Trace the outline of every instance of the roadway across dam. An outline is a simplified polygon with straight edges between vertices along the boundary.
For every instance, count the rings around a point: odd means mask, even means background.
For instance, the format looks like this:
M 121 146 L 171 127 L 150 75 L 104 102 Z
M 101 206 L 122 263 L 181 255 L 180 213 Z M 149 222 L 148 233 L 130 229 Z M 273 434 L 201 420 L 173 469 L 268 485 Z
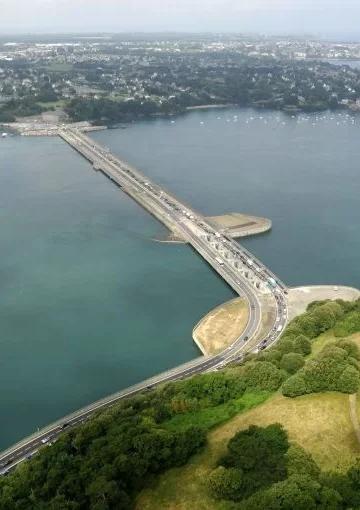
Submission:
M 201 214 L 152 181 L 127 163 L 119 159 L 106 148 L 102 146 L 77 129 L 64 127 L 59 130 L 59 136 L 92 164 L 95 170 L 100 171 L 174 233 L 191 245 L 194 250 L 222 277 L 235 292 L 246 300 L 249 310 L 248 321 L 242 334 L 224 351 L 212 357 L 200 357 L 190 362 L 131 387 L 102 399 L 61 419 L 4 451 L 0 455 L 0 474 L 4 474 L 21 462 L 35 454 L 42 445 L 53 442 L 66 428 L 74 426 L 88 419 L 94 412 L 112 405 L 122 399 L 146 390 L 158 384 L 178 379 L 218 368 L 237 359 L 241 359 L 245 352 L 267 348 L 280 337 L 288 319 L 287 289 L 284 283 L 247 250 L 229 236 L 220 231 Z M 271 311 L 271 325 L 265 330 L 262 326 L 264 302 Z

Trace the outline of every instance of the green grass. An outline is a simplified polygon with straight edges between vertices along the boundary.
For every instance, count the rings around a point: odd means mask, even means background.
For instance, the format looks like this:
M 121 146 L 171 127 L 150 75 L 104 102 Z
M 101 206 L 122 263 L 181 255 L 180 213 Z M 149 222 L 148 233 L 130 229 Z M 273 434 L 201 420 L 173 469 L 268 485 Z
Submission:
M 260 392 L 252 393 L 250 392 L 245 394 L 240 398 L 215 407 L 202 409 L 195 412 L 177 415 L 168 421 L 164 423 L 165 427 L 171 430 L 176 430 L 180 431 L 186 429 L 190 426 L 196 426 L 208 430 L 227 421 L 239 413 L 246 411 L 264 402 L 272 394 L 269 392 Z
M 67 101 L 63 99 L 62 100 L 45 102 L 38 102 L 39 105 L 45 108 L 62 108 L 66 105 Z
M 216 500 L 211 497 L 206 482 L 218 459 L 226 452 L 226 446 L 229 440 L 237 431 L 245 429 L 251 425 L 266 426 L 272 423 L 281 423 L 288 432 L 290 440 L 299 444 L 309 452 L 322 470 L 333 470 L 344 473 L 360 455 L 360 449 L 350 417 L 349 408 L 349 395 L 335 392 L 319 393 L 292 398 L 286 398 L 278 392 L 271 395 L 264 393 L 247 393 L 241 398 L 218 407 L 205 409 L 185 415 L 179 415 L 166 422 L 165 426 L 171 429 L 183 430 L 193 424 L 209 430 L 207 444 L 203 451 L 192 458 L 185 466 L 169 470 L 154 480 L 138 497 L 136 503 L 136 510 L 233 510 L 237 507 L 230 502 Z M 318 354 L 325 345 L 338 341 L 331 329 L 312 342 L 312 353 L 308 359 Z M 360 332 L 348 338 L 360 345 Z
M 310 359 L 316 357 L 325 345 L 329 344 L 334 343 L 340 340 L 340 337 L 336 337 L 333 330 L 329 330 L 321 335 L 313 341 L 312 346 L 312 351 L 308 358 L 306 359 Z M 357 344 L 360 349 L 360 333 L 355 333 L 346 337 L 347 339 L 352 341 Z
M 360 450 L 350 418 L 348 395 L 332 392 L 301 396 L 291 399 L 277 393 L 260 405 L 245 410 L 226 422 L 213 429 L 208 435 L 208 443 L 203 452 L 193 457 L 185 466 L 169 470 L 159 477 L 140 494 L 137 500 L 136 510 L 233 510 L 231 503 L 216 501 L 211 497 L 207 488 L 206 481 L 217 461 L 225 452 L 228 441 L 237 431 L 245 429 L 251 425 L 266 426 L 272 423 L 281 423 L 288 432 L 290 441 L 295 441 L 312 454 L 315 460 L 322 469 L 343 472 L 359 457 Z

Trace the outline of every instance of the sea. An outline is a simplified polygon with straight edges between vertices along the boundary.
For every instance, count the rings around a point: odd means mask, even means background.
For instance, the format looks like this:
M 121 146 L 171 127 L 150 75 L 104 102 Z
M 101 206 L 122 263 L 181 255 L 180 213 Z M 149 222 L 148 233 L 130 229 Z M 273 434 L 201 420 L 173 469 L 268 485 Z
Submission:
M 192 339 L 192 328 L 210 309 L 234 296 L 233 292 L 188 245 L 159 243 L 156 239 L 164 236 L 164 227 L 68 146 L 58 138 L 36 138 L 9 136 L 0 141 L 0 448 L 4 448 L 52 421 L 93 401 L 200 355 Z M 290 115 L 278 112 L 236 108 L 191 111 L 181 116 L 147 120 L 91 134 L 95 139 L 206 216 L 238 212 L 271 218 L 273 225 L 271 232 L 241 241 L 244 245 L 262 260 L 290 286 L 310 284 L 338 284 L 360 287 L 360 207 L 360 117 L 343 112 Z

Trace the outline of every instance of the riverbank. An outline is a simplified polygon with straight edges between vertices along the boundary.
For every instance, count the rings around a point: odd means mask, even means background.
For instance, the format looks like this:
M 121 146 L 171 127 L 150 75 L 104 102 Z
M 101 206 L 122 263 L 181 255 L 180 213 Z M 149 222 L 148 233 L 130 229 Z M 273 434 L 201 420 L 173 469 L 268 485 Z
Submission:
M 225 108 L 238 106 L 236 104 L 232 104 L 226 103 L 228 104 L 211 104 L 195 106 L 186 107 L 186 110 L 189 111 L 197 110 L 212 109 L 220 109 Z
M 93 125 L 88 121 L 65 124 L 61 124 L 46 122 L 39 118 L 33 119 L 28 121 L 5 123 L 1 123 L 0 127 L 2 130 L 23 136 L 58 136 L 59 132 L 59 129 L 65 126 L 77 129 L 82 132 L 90 132 L 106 130 L 108 126 L 100 125 Z
M 341 299 L 345 301 L 353 301 L 360 298 L 360 290 L 351 287 L 332 285 L 321 285 L 317 286 L 305 286 L 293 288 L 289 290 L 288 299 L 288 306 L 289 320 L 291 320 L 298 315 L 305 312 L 307 307 L 311 302 L 316 301 Z

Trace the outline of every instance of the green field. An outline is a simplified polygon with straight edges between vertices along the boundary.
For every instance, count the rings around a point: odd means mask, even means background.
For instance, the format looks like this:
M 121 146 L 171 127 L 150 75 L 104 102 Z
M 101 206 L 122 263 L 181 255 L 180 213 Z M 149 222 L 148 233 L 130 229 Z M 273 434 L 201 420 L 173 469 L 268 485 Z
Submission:
M 236 416 L 229 419 L 225 418 L 219 421 L 225 422 L 212 430 L 208 435 L 208 444 L 202 453 L 193 457 L 187 465 L 167 471 L 140 493 L 135 510 L 194 510 L 231 510 L 235 508 L 235 503 L 214 500 L 210 495 L 206 483 L 209 475 L 221 455 L 225 453 L 227 442 L 238 431 L 246 428 L 253 424 L 264 426 L 274 423 L 281 423 L 288 432 L 290 441 L 294 441 L 310 452 L 321 469 L 343 472 L 360 456 L 360 446 L 357 440 L 350 417 L 349 408 L 349 395 L 335 392 L 320 393 L 291 398 L 284 397 L 278 392 L 265 401 L 258 400 L 258 406 L 254 400 L 249 407 L 245 407 Z M 319 353 L 324 346 L 337 340 L 332 331 L 328 331 L 313 342 L 313 351 L 309 358 Z M 190 418 L 184 416 L 178 416 L 169 422 L 168 426 L 185 426 L 182 421 Z M 360 346 L 360 333 L 348 337 Z M 215 416 L 203 415 L 200 418 L 210 421 Z M 208 410 L 220 416 L 220 408 Z
M 45 108 L 51 109 L 52 108 L 64 108 L 67 103 L 67 101 L 63 99 L 60 99 L 62 100 L 47 102 L 38 102 L 39 105 Z

